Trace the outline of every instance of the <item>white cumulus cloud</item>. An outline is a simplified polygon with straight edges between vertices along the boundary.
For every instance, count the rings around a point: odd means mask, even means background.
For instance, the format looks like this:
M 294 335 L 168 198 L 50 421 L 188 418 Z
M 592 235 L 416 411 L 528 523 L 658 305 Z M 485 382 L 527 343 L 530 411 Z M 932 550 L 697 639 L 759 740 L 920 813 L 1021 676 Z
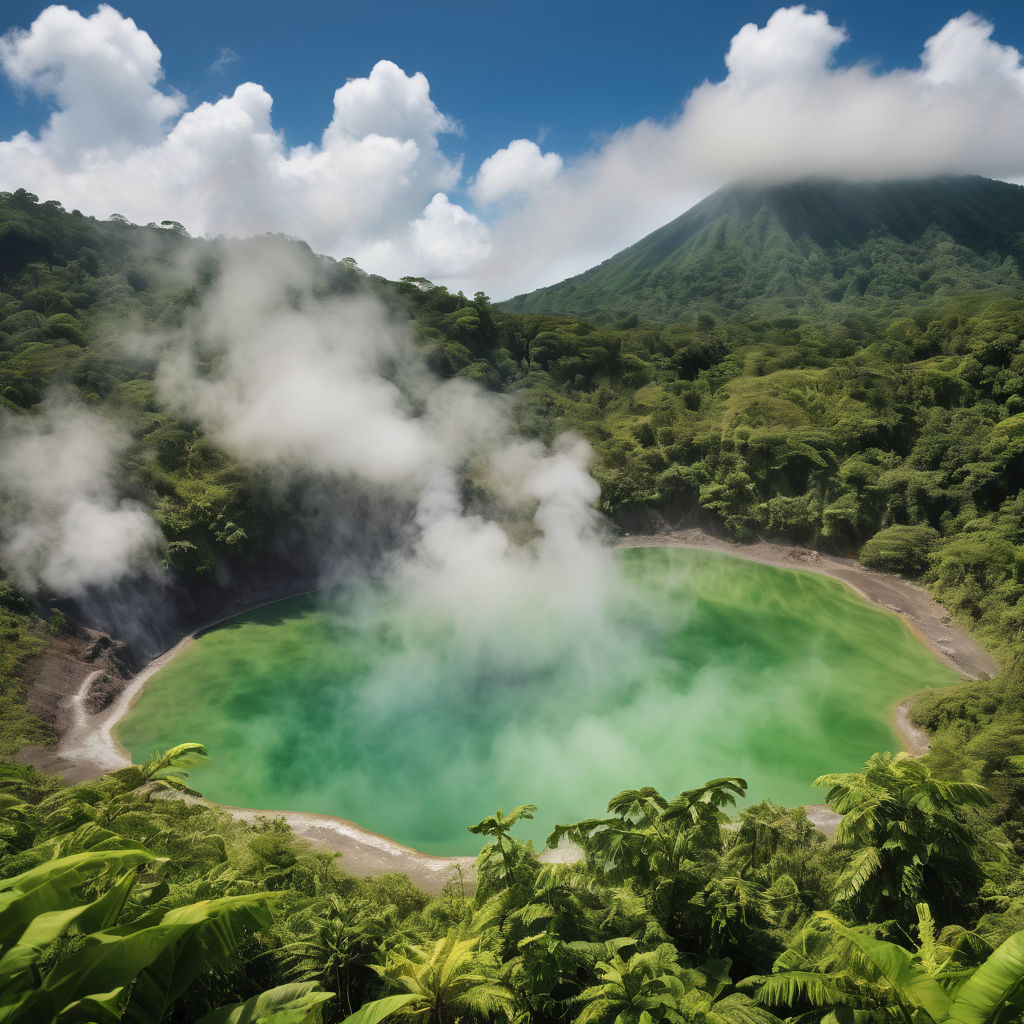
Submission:
M 302 237 L 318 251 L 376 261 L 371 270 L 394 275 L 415 274 L 443 276 L 486 254 L 486 228 L 470 213 L 439 216 L 435 196 L 457 186 L 462 166 L 442 153 L 438 136 L 460 130 L 430 99 L 428 80 L 420 73 L 409 75 L 391 61 L 379 61 L 365 78 L 352 78 L 335 92 L 333 115 L 319 143 L 290 148 L 272 123 L 272 98 L 258 83 L 241 83 L 232 94 L 185 111 L 182 96 L 161 89 L 161 53 L 148 34 L 111 7 L 103 6 L 89 18 L 63 7 L 48 7 L 27 30 L 10 31 L 0 42 L 0 63 L 11 82 L 55 103 L 57 109 L 35 136 L 24 132 L 0 144 L 0 188 L 25 188 L 102 218 L 116 211 L 135 221 L 178 219 L 194 233 L 244 235 L 271 231 Z M 427 237 L 436 224 L 438 239 Z
M 482 164 L 470 189 L 474 201 L 481 204 L 490 204 L 512 196 L 522 196 L 553 180 L 562 169 L 563 161 L 559 154 L 552 152 L 544 154 L 536 143 L 525 139 L 517 139 L 485 160 Z
M 808 14 L 803 6 L 779 9 L 768 20 L 763 29 L 752 23 L 745 24 L 733 38 L 725 60 L 732 83 L 752 88 L 765 81 L 782 76 L 792 81 L 814 79 L 830 63 L 834 50 L 848 38 L 845 30 L 831 25 L 824 11 Z
M 776 12 L 763 29 L 746 26 L 735 38 L 729 53 L 730 74 L 719 84 L 705 83 L 693 93 L 677 126 L 687 139 L 694 166 L 719 176 L 785 178 L 801 172 L 867 178 L 971 172 L 1010 177 L 1024 172 L 1024 75 L 1017 50 L 992 41 L 993 26 L 969 12 L 950 21 L 925 43 L 919 68 L 878 74 L 864 65 L 832 66 L 833 52 L 846 35 L 830 27 L 823 15 L 799 7 Z M 789 52 L 797 73 L 790 73 Z
M 0 41 L 0 64 L 13 83 L 57 104 L 58 108 L 42 131 L 39 142 L 55 165 L 69 171 L 82 152 L 104 150 L 112 157 L 123 156 L 136 146 L 156 144 L 162 139 L 165 122 L 182 112 L 184 101 L 179 94 L 162 92 L 156 85 L 163 78 L 160 52 L 148 34 L 110 7 L 103 4 L 89 20 L 63 6 L 51 6 L 42 12 L 28 31 L 13 30 Z
M 459 266 L 459 260 L 471 265 L 484 259 L 490 252 L 489 232 L 481 220 L 458 205 L 450 202 L 444 194 L 439 193 L 434 196 L 421 217 L 413 223 L 414 239 L 417 251 L 422 255 L 425 265 Z

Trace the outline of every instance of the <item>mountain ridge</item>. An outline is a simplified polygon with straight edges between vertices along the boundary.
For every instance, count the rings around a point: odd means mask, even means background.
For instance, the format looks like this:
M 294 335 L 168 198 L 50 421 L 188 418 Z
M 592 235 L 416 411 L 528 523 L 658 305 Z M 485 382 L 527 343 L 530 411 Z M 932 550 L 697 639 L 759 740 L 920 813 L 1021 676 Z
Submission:
M 790 312 L 827 314 L 830 306 L 882 305 L 891 313 L 902 303 L 982 288 L 1021 284 L 1020 266 L 1024 266 L 1024 187 L 975 176 L 947 177 L 863 184 L 812 178 L 780 185 L 733 184 L 722 188 L 659 229 L 582 274 L 500 303 L 501 308 L 513 312 L 573 314 L 605 321 L 635 314 L 645 320 L 665 322 L 691 318 L 694 313 L 730 314 L 744 307 L 777 305 Z

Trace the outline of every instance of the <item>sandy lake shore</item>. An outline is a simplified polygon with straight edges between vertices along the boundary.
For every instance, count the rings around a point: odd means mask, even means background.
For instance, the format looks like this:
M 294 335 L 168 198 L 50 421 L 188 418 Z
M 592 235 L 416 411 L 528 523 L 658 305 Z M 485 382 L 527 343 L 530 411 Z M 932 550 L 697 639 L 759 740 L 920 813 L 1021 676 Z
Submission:
M 697 528 L 650 535 L 624 536 L 619 546 L 677 546 L 713 550 L 774 566 L 820 573 L 842 581 L 867 600 L 902 617 L 921 641 L 940 659 L 965 676 L 975 678 L 994 676 L 999 667 L 993 658 L 936 603 L 926 591 L 898 577 L 869 570 L 851 560 L 825 555 L 808 549 L 765 542 L 741 545 L 718 539 Z M 58 734 L 57 748 L 26 747 L 17 759 L 63 776 L 70 782 L 82 781 L 129 764 L 128 755 L 112 736 L 112 728 L 128 710 L 150 677 L 193 641 L 194 634 L 184 638 L 134 676 L 108 706 L 92 714 L 87 703 L 97 672 L 82 664 L 81 680 L 70 690 L 66 681 L 59 708 L 53 708 Z M 464 879 L 467 886 L 474 885 L 473 857 L 438 857 L 424 854 L 339 818 L 310 813 L 225 807 L 233 816 L 249 822 L 259 817 L 283 817 L 298 837 L 342 855 L 344 870 L 361 877 L 392 871 L 402 872 L 427 892 L 439 893 L 450 880 Z M 893 710 L 893 724 L 908 751 L 919 755 L 928 749 L 928 736 L 910 722 L 911 695 Z M 838 819 L 826 806 L 814 804 L 807 812 L 817 826 L 831 835 Z M 540 859 L 547 862 L 573 859 L 573 849 L 544 851 Z

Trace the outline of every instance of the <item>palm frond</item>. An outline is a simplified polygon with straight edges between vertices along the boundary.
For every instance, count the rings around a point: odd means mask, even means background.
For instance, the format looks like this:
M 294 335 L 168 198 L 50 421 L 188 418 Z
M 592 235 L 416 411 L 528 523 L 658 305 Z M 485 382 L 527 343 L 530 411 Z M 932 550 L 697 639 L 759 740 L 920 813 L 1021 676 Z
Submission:
M 786 971 L 764 976 L 757 976 L 745 979 L 739 983 L 739 987 L 756 989 L 753 999 L 758 1005 L 779 1006 L 797 1006 L 804 1002 L 819 1007 L 856 1005 L 856 995 L 848 990 L 844 984 L 827 975 L 811 971 Z

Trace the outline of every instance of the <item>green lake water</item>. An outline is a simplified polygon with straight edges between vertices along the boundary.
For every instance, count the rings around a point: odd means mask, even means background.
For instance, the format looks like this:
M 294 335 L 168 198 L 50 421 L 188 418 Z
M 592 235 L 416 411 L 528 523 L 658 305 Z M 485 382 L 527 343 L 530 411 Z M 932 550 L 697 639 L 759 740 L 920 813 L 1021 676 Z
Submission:
M 895 701 L 924 687 L 950 685 L 958 678 L 927 651 L 899 618 L 871 606 L 839 582 L 810 573 L 774 568 L 712 552 L 666 548 L 637 548 L 616 554 L 622 581 L 599 607 L 576 618 L 546 606 L 542 596 L 481 622 L 474 608 L 447 610 L 378 591 L 284 600 L 209 630 L 153 677 L 114 734 L 137 761 L 177 743 L 194 740 L 208 746 L 212 762 L 195 770 L 191 782 L 211 800 L 242 806 L 338 815 L 428 853 L 473 854 L 480 844 L 465 828 L 500 807 L 537 803 L 537 819 L 516 832 L 541 844 L 554 824 L 600 815 L 612 794 L 650 784 L 668 796 L 725 774 L 745 777 L 752 801 L 768 797 L 787 806 L 824 800 L 810 782 L 820 773 L 858 769 L 873 751 L 899 749 L 889 719 Z

